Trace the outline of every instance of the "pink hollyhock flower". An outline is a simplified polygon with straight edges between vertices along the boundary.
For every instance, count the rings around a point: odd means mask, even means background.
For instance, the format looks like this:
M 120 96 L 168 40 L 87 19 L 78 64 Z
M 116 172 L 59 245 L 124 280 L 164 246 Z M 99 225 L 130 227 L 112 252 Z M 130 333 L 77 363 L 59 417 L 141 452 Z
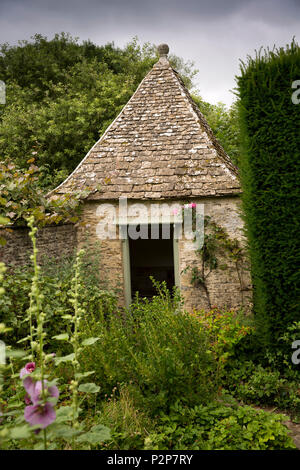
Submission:
M 25 420 L 32 426 L 39 426 L 42 430 L 48 426 L 53 422 L 54 422 L 56 418 L 56 414 L 54 408 L 52 404 L 48 402 L 44 404 L 38 404 L 25 407 L 24 416 Z
M 196 203 L 190 203 L 189 206 L 191 208 L 196 208 Z
M 41 401 L 42 397 L 42 381 L 38 381 L 34 383 L 34 387 L 30 389 L 30 392 L 28 392 L 30 396 L 31 400 L 34 405 L 39 403 Z M 48 381 L 44 380 L 44 385 L 46 397 L 49 398 L 49 397 L 54 398 L 57 400 L 59 396 L 59 391 L 57 387 L 55 386 L 47 386 L 47 382 Z
M 175 207 L 172 212 L 174 214 L 172 215 L 177 215 L 178 211 L 177 207 L 176 209 Z
M 27 363 L 24 368 L 21 369 L 20 374 L 20 378 L 24 378 L 22 377 L 31 373 L 35 370 L 36 367 L 35 362 L 29 362 L 31 363 Z
M 35 383 L 30 376 L 27 376 L 23 381 L 23 385 L 27 393 L 28 398 L 31 398 L 32 394 L 33 395 L 35 387 Z
M 56 418 L 56 414 L 54 408 L 54 404 L 47 401 L 45 403 L 41 403 L 42 397 L 42 382 L 37 380 L 30 389 L 30 393 L 28 392 L 33 405 L 25 407 L 24 413 L 24 417 L 27 422 L 33 426 L 38 425 L 42 429 L 43 429 L 50 425 Z M 47 381 L 45 380 L 44 382 L 46 398 L 47 399 L 51 397 L 57 400 L 59 396 L 59 389 L 55 386 L 47 386 Z
M 20 372 L 20 376 L 21 380 L 25 375 L 25 377 L 23 380 L 23 385 L 27 393 L 26 397 L 25 398 L 25 402 L 26 404 L 30 404 L 30 398 L 32 394 L 34 391 L 34 385 L 35 383 L 29 375 L 30 374 L 34 371 L 36 367 L 35 362 L 31 362 L 26 364 L 24 368 L 22 368 Z

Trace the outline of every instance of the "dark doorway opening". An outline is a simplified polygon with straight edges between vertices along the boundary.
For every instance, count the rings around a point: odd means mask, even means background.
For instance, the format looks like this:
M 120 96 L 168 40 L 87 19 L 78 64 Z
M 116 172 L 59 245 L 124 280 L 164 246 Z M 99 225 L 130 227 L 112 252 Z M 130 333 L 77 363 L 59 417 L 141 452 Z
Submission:
M 138 291 L 140 297 L 150 298 L 157 294 L 156 290 L 152 283 L 150 275 L 158 282 L 166 281 L 168 289 L 172 290 L 175 284 L 174 267 L 173 240 L 173 228 L 172 224 L 166 226 L 160 225 L 156 227 L 156 239 L 151 238 L 151 229 L 148 225 L 148 239 L 140 239 L 134 240 L 129 237 L 129 254 L 130 258 L 131 288 L 132 297 L 133 299 Z M 167 236 L 169 238 L 163 238 Z

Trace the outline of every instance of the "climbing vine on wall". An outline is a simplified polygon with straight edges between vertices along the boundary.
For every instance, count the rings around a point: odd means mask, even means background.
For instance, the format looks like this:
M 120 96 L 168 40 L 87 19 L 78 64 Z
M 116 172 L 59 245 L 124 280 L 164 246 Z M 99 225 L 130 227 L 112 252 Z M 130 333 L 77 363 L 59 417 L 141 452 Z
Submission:
M 244 305 L 244 292 L 249 289 L 244 283 L 244 273 L 248 268 L 248 260 L 246 251 L 238 239 L 230 237 L 224 228 L 218 224 L 209 216 L 204 216 L 204 235 L 202 247 L 196 250 L 201 262 L 196 265 L 188 265 L 181 273 L 191 272 L 191 284 L 195 287 L 201 288 L 205 293 L 209 309 L 213 308 L 212 307 L 208 285 L 208 279 L 211 273 L 218 268 L 224 270 L 229 268 L 227 261 L 234 263 L 239 282 L 242 300 L 242 305 Z M 196 204 L 190 204 L 189 206 L 193 212 L 193 221 L 195 225 L 195 210 Z

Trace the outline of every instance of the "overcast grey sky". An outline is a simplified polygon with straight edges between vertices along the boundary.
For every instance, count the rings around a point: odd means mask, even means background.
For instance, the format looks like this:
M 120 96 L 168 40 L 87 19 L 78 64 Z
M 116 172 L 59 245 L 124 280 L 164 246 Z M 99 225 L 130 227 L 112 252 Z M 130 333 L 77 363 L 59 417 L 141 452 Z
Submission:
M 300 0 L 119 0 L 0 0 L 0 42 L 16 43 L 19 39 L 28 39 L 37 32 L 51 38 L 55 33 L 68 32 L 82 40 L 89 39 L 100 45 L 113 41 L 118 46 L 123 46 L 135 36 L 142 42 L 160 43 L 165 42 L 169 44 L 170 52 L 180 56 L 185 60 L 192 60 L 199 71 L 196 81 L 202 97 L 212 103 L 222 101 L 229 105 L 234 98 L 230 91 L 235 85 L 234 77 L 239 71 L 239 59 L 245 59 L 247 54 L 253 55 L 255 50 L 262 46 L 283 46 L 291 41 L 294 35 L 299 43 L 300 23 Z

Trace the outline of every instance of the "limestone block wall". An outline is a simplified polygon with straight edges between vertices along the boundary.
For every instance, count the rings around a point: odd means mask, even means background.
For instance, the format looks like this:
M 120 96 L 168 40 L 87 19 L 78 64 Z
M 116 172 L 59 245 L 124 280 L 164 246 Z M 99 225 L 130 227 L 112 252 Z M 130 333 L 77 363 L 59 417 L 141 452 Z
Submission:
M 97 232 L 105 223 L 104 210 L 105 201 L 85 201 L 79 226 L 75 228 L 73 224 L 46 227 L 38 231 L 37 244 L 40 262 L 44 256 L 51 257 L 60 257 L 74 252 L 76 248 L 88 246 L 93 247 L 99 246 L 100 255 L 100 276 L 106 287 L 117 291 L 120 305 L 125 305 L 124 253 L 122 249 L 123 242 L 119 237 L 119 226 L 111 219 L 110 229 L 114 231 L 111 239 L 99 239 Z M 207 280 L 207 285 L 212 306 L 237 309 L 242 306 L 246 309 L 251 303 L 251 287 L 249 271 L 240 271 L 240 280 L 234 263 L 228 259 L 222 260 L 221 265 L 226 263 L 226 269 L 219 268 L 212 271 Z M 204 289 L 200 286 L 196 287 L 191 284 L 191 271 L 185 271 L 188 266 L 200 268 L 200 258 L 194 248 L 193 242 L 183 237 L 178 243 L 178 269 L 180 289 L 185 302 L 185 308 L 189 311 L 196 309 L 208 309 L 208 302 Z M 232 197 L 216 197 L 193 199 L 193 202 L 204 205 L 204 215 L 210 216 L 214 221 L 225 229 L 231 238 L 235 238 L 244 243 L 243 230 L 243 224 L 239 214 L 240 201 L 238 196 Z M 2 231 L 8 243 L 0 249 L 0 260 L 9 265 L 23 265 L 29 263 L 32 247 L 27 228 L 13 228 L 10 232 Z M 150 215 L 153 206 L 172 205 L 174 201 L 144 201 L 139 202 L 146 212 Z M 109 201 L 109 207 L 114 207 L 116 220 L 119 216 L 119 201 Z M 128 201 L 129 213 L 133 206 L 137 201 Z M 182 200 L 176 202 L 182 205 L 188 201 Z M 145 218 L 143 210 L 139 217 Z M 161 209 L 163 214 L 165 209 Z
M 96 230 L 108 220 L 103 218 L 103 211 L 98 209 L 105 206 L 106 202 L 86 201 L 81 218 L 81 224 L 78 230 L 77 236 L 79 247 L 87 243 L 91 246 L 95 243 L 99 244 L 101 253 L 100 269 L 103 277 L 111 288 L 119 290 L 120 305 L 124 305 L 125 299 L 124 289 L 125 283 L 123 267 L 124 261 L 122 247 L 123 242 L 119 237 L 118 225 L 111 221 L 111 228 L 114 232 L 115 238 L 100 241 Z M 251 302 L 251 287 L 249 271 L 242 271 L 240 281 L 235 264 L 226 258 L 227 269 L 216 269 L 209 275 L 207 284 L 210 296 L 211 305 L 223 308 L 232 308 L 236 309 L 243 306 L 247 310 Z M 187 266 L 200 267 L 200 259 L 195 250 L 192 241 L 184 238 L 178 241 L 179 261 L 179 275 L 180 289 L 185 302 L 185 308 L 189 311 L 196 309 L 208 309 L 208 302 L 203 288 L 192 286 L 191 281 L 191 271 L 184 272 Z M 204 204 L 204 214 L 210 216 L 214 221 L 225 229 L 230 237 L 237 239 L 244 243 L 243 230 L 243 225 L 240 215 L 240 203 L 239 196 L 233 197 L 217 197 L 193 199 L 197 204 Z M 159 202 L 147 201 L 139 201 L 150 213 L 150 205 L 159 204 Z M 117 220 L 119 215 L 118 201 L 109 201 L 109 205 L 114 207 Z M 132 207 L 138 201 L 128 201 L 128 208 Z M 177 201 L 177 203 L 183 204 L 188 201 Z M 167 203 L 169 201 L 161 201 L 160 204 Z
M 219 257 L 220 262 L 219 267 L 211 272 L 207 279 L 207 285 L 212 306 L 231 309 L 237 309 L 243 307 L 247 312 L 251 305 L 251 283 L 248 263 L 246 262 L 243 270 L 240 270 L 238 275 L 235 263 L 228 258 L 224 259 Z M 231 239 L 238 239 L 242 245 L 245 245 L 245 239 L 243 233 L 243 223 L 240 216 L 240 200 L 236 197 L 230 197 L 226 198 L 211 198 L 204 201 L 199 199 L 197 203 L 204 203 L 204 214 L 211 217 L 213 221 L 225 229 Z M 201 286 L 195 287 L 191 285 L 191 272 L 182 273 L 188 265 L 200 268 L 200 258 L 195 252 L 192 242 L 184 239 L 179 242 L 179 263 L 181 275 L 180 278 L 180 289 L 185 302 L 186 309 L 190 311 L 194 309 L 208 309 L 208 301 L 204 290 Z M 228 266 L 223 269 L 223 265 Z
M 77 242 L 76 229 L 73 224 L 64 224 L 62 225 L 45 227 L 37 231 L 37 237 L 38 259 L 41 263 L 45 257 L 52 258 L 60 258 L 75 251 Z M 0 235 L 7 240 L 6 245 L 0 247 L 0 261 L 12 266 L 30 264 L 30 256 L 32 253 L 32 243 L 28 234 L 29 230 L 25 227 L 15 227 L 8 229 L 0 229 Z
M 118 228 L 116 225 L 116 238 L 107 240 L 99 239 L 97 233 L 97 228 L 98 224 L 101 224 L 101 218 L 97 214 L 97 209 L 100 205 L 94 201 L 92 202 L 86 202 L 84 205 L 77 234 L 78 248 L 90 247 L 92 249 L 95 244 L 97 245 L 100 252 L 100 264 L 99 268 L 101 281 L 110 289 L 117 291 L 120 305 L 125 305 L 124 290 L 124 284 L 122 252 L 122 242 L 118 237 Z M 117 207 L 116 203 L 112 204 Z

